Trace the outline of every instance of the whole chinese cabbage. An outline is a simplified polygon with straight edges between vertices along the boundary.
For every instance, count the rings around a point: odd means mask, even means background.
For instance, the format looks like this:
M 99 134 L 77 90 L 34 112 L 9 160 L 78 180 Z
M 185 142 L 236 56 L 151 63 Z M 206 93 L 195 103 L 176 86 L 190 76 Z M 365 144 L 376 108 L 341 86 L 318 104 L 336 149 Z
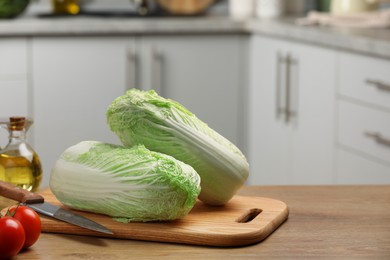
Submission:
M 151 150 L 167 154 L 193 167 L 201 177 L 201 191 L 199 199 L 208 204 L 215 205 L 222 205 L 229 201 L 243 185 L 249 175 L 249 166 L 245 157 L 238 148 L 199 119 L 192 113 L 180 104 L 172 100 L 161 97 L 154 90 L 146 91 L 131 89 L 121 96 L 114 100 L 107 110 L 107 119 L 111 129 L 121 140 L 122 144 L 128 147 L 141 144 Z
M 60 202 L 72 208 L 92 212 L 104 214 L 111 216 L 119 222 L 171 220 L 184 217 L 193 208 L 200 191 L 200 177 L 192 167 L 170 156 L 150 151 L 141 145 L 130 148 L 93 141 L 83 141 L 67 149 L 60 157 L 53 168 L 50 181 L 50 188 Z

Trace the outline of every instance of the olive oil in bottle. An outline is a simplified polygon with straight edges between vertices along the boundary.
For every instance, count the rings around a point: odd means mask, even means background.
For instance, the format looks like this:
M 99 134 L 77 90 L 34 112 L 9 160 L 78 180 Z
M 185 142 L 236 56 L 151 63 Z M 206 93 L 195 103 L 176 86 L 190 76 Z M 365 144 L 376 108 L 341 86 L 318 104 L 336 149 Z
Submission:
M 22 117 L 11 117 L 9 122 L 5 123 L 10 134 L 8 145 L 0 151 L 0 180 L 11 183 L 21 188 L 31 191 L 37 191 L 40 185 L 42 177 L 42 169 L 40 159 L 39 157 L 26 140 L 26 132 L 31 125 L 33 120 Z
M 53 10 L 55 14 L 60 14 L 75 15 L 79 14 L 80 10 L 80 0 L 52 0 Z

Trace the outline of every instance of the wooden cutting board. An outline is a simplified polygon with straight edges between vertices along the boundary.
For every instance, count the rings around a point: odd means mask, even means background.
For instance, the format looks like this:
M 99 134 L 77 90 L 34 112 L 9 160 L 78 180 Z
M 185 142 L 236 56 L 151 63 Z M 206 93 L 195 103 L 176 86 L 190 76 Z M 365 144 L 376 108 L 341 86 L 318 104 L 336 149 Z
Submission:
M 42 231 L 52 233 L 61 233 L 105 237 L 176 243 L 212 246 L 242 246 L 257 243 L 263 240 L 279 227 L 288 218 L 288 207 L 284 202 L 270 198 L 256 197 L 235 196 L 224 206 L 208 206 L 198 201 L 192 210 L 184 219 L 166 222 L 130 223 L 126 224 L 117 222 L 108 216 L 77 211 L 75 212 L 93 220 L 113 231 L 115 235 L 108 235 L 85 229 L 46 217 L 42 216 Z M 54 204 L 61 205 L 49 189 L 41 192 L 46 201 Z

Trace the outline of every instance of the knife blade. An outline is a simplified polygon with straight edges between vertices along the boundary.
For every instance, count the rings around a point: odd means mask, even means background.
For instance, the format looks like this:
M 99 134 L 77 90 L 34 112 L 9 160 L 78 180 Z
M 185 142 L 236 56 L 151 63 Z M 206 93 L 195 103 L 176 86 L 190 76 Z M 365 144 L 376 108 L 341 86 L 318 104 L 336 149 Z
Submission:
M 47 202 L 45 202 L 43 196 L 23 189 L 6 182 L 0 180 L 0 195 L 13 200 L 20 202 L 36 211 L 37 212 L 42 214 L 77 226 L 107 234 L 113 234 L 113 232 L 105 227 L 89 219 L 65 209 Z

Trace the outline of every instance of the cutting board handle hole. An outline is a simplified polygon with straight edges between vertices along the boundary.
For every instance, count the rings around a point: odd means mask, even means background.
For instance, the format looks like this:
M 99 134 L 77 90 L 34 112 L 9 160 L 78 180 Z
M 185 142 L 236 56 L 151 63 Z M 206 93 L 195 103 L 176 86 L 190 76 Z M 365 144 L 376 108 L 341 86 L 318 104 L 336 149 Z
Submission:
M 236 222 L 241 223 L 246 223 L 250 222 L 256 218 L 262 211 L 262 209 L 254 208 L 253 208 L 242 214 L 238 219 L 237 217 Z

